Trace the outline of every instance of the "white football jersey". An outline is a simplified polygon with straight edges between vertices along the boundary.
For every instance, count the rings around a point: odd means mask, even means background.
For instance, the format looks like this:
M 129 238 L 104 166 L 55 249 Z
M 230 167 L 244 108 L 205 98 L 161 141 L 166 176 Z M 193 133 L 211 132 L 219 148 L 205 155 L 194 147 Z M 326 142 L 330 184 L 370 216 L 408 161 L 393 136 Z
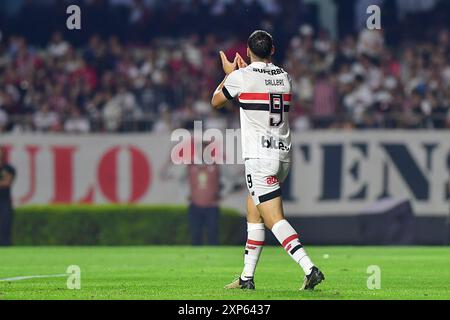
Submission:
M 270 159 L 285 162 L 291 162 L 291 141 L 288 115 L 292 96 L 291 92 L 292 88 L 290 76 L 281 68 L 271 63 L 267 64 L 263 62 L 255 62 L 244 68 L 232 72 L 225 81 L 223 89 L 224 95 L 230 100 L 237 97 L 240 105 L 240 113 L 243 159 Z

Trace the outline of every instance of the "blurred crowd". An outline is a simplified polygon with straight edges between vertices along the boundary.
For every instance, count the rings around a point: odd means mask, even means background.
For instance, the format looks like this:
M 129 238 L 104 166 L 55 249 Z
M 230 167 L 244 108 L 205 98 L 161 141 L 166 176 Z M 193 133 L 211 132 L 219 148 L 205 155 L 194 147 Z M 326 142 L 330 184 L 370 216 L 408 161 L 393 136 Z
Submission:
M 216 118 L 218 123 L 210 125 L 226 127 L 226 116 L 212 113 L 210 105 L 210 96 L 221 73 L 218 62 L 218 48 L 228 46 L 230 52 L 245 50 L 245 46 L 238 42 L 218 43 L 214 36 L 209 36 L 202 44 L 195 35 L 182 40 L 156 39 L 149 46 L 135 47 L 124 46 L 115 36 L 105 41 L 94 35 L 85 48 L 75 48 L 63 39 L 59 33 L 55 33 L 47 48 L 37 49 L 31 48 L 23 37 L 13 37 L 0 55 L 0 130 L 4 131 L 77 132 L 121 132 L 144 131 L 169 132 L 174 128 L 191 126 L 193 120 L 207 119 L 210 123 Z M 224 110 L 225 115 L 231 113 Z
M 239 108 L 235 103 L 220 111 L 212 111 L 209 97 L 223 76 L 217 51 L 224 50 L 231 59 L 237 51 L 244 57 L 246 52 L 245 36 L 237 32 L 187 32 L 184 35 L 175 37 L 161 33 L 144 41 L 126 41 L 119 35 L 92 34 L 85 44 L 76 44 L 62 32 L 53 32 L 50 40 L 44 45 L 30 44 L 27 36 L 9 35 L 0 42 L 0 132 L 64 132 L 77 133 L 100 132 L 148 132 L 167 133 L 176 128 L 190 128 L 195 120 L 203 120 L 206 127 L 223 129 L 237 127 Z M 332 128 L 347 128 L 374 129 L 378 128 L 439 129 L 450 128 L 450 37 L 448 28 L 442 28 L 425 39 L 408 39 L 392 45 L 386 43 L 383 31 L 365 30 L 334 40 L 329 33 L 314 24 L 304 23 L 299 26 L 285 24 L 282 38 L 275 26 L 277 6 L 260 7 L 262 27 L 275 32 L 275 40 L 279 50 L 274 61 L 292 74 L 296 105 L 291 114 L 292 128 L 297 131 Z M 132 7 L 130 13 L 136 33 L 142 26 L 139 22 L 147 19 L 147 11 Z M 221 15 L 220 9 L 233 15 L 232 7 L 209 6 L 209 20 Z M 175 24 L 167 22 L 166 32 Z M 139 6 L 143 1 L 134 1 L 134 5 Z M 294 16 L 291 23 L 300 20 Z M 190 19 L 194 28 L 196 19 Z M 274 18 L 266 21 L 265 16 Z
M 314 31 L 306 25 L 301 30 L 301 36 L 292 39 L 284 65 L 293 75 L 298 105 L 294 126 L 299 130 L 314 128 L 353 128 L 366 129 L 389 128 L 418 129 L 441 129 L 450 128 L 450 38 L 448 30 L 442 30 L 436 34 L 436 38 L 425 42 L 407 42 L 396 48 L 385 47 L 383 31 L 363 30 L 357 38 L 349 36 L 338 42 L 333 42 L 323 30 L 314 38 Z

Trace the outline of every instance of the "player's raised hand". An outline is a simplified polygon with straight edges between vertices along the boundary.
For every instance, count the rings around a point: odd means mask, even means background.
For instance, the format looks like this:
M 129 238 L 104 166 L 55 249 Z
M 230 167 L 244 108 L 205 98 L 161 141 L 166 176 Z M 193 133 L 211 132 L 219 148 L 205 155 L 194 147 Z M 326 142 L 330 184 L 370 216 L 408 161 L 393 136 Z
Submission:
M 237 60 L 237 64 L 239 68 L 246 68 L 248 65 L 245 61 L 240 55 L 239 53 L 236 53 Z
M 220 51 L 220 55 L 224 72 L 228 75 L 229 74 L 236 70 L 238 57 L 236 56 L 233 62 L 230 62 L 223 51 Z

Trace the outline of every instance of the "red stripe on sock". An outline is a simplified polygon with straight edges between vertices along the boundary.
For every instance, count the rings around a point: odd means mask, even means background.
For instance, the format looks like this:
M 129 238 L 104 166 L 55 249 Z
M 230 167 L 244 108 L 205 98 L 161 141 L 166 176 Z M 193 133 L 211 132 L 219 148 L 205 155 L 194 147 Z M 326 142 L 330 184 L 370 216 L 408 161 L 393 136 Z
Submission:
M 290 236 L 283 241 L 282 244 L 282 245 L 285 249 L 287 245 L 292 241 L 299 238 L 298 234 L 297 234 Z
M 264 244 L 265 243 L 261 241 L 257 241 L 248 239 L 247 242 L 247 244 L 252 245 L 259 246 L 263 246 Z

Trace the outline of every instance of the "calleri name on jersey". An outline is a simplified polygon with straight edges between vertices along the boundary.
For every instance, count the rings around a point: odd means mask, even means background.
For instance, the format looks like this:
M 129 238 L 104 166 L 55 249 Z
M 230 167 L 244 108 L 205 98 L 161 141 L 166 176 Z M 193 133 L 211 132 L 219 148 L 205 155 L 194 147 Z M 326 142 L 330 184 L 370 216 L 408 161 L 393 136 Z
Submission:
M 290 77 L 284 70 L 270 63 L 255 62 L 244 68 L 234 71 L 226 78 L 223 90 L 224 95 L 230 100 L 237 97 L 241 107 L 240 112 L 243 158 L 248 159 L 258 158 L 278 160 L 284 162 L 290 162 L 291 142 L 288 116 L 292 96 L 291 91 L 292 87 Z

